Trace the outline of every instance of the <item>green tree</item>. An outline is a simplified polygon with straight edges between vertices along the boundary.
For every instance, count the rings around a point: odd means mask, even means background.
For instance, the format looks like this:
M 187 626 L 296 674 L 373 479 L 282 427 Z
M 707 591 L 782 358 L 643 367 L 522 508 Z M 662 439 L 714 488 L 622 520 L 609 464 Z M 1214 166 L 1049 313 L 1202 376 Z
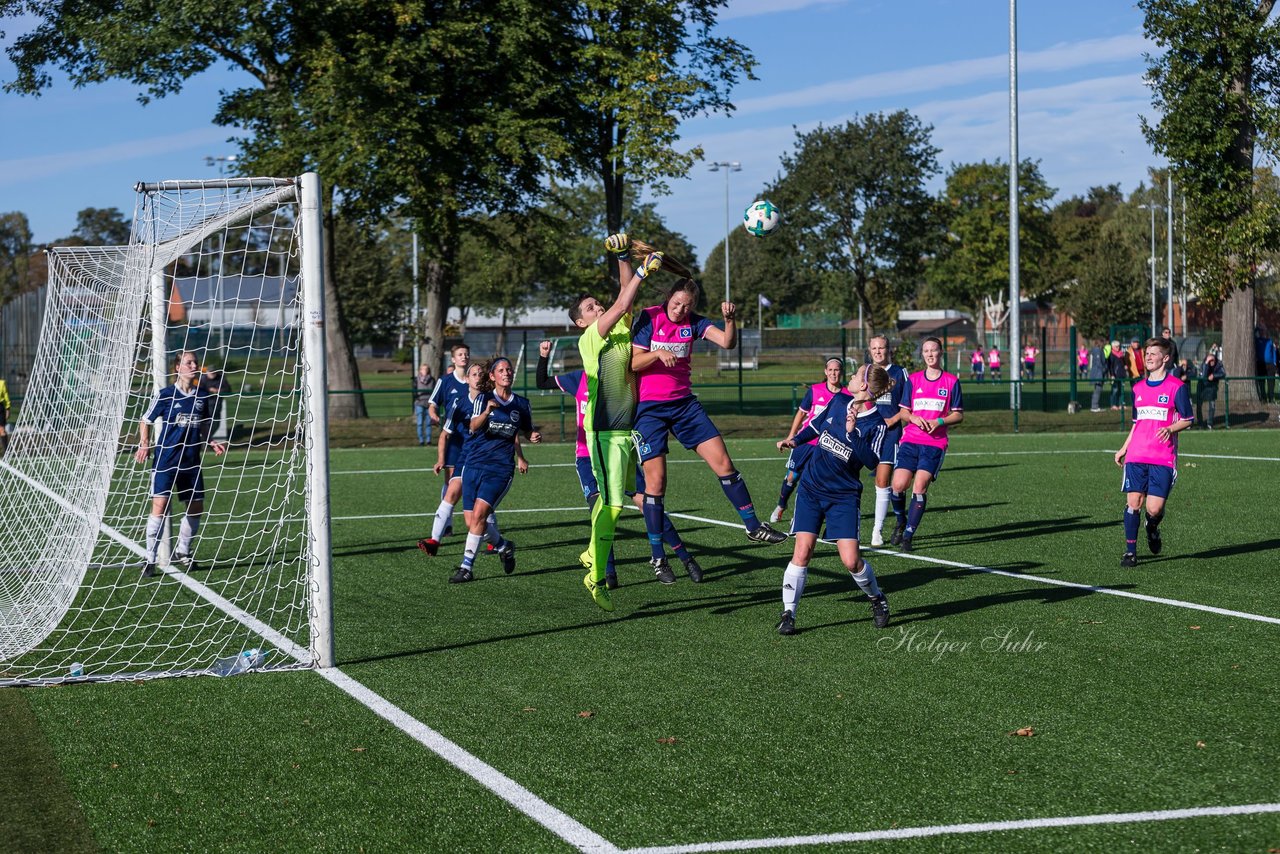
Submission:
M 1079 277 L 1081 269 L 1097 250 L 1103 226 L 1113 218 L 1124 203 L 1123 194 L 1118 184 L 1092 187 L 1084 196 L 1072 196 L 1054 205 L 1050 212 L 1050 225 L 1056 250 L 1047 268 L 1047 277 L 1055 290 L 1067 287 Z
M 834 272 L 826 297 L 829 306 L 851 316 L 860 302 L 871 321 L 880 326 L 891 320 L 896 306 L 912 297 L 923 273 L 923 258 L 935 249 L 939 235 L 933 202 L 924 185 L 939 170 L 929 128 L 906 111 L 855 118 L 839 128 L 820 127 L 808 133 L 796 132 L 795 151 L 782 155 L 783 174 L 771 191 L 772 200 L 779 205 L 803 263 L 815 273 Z
M 1100 239 L 1077 266 L 1075 279 L 1060 289 L 1057 301 L 1059 307 L 1071 315 L 1079 331 L 1087 339 L 1107 337 L 1111 325 L 1142 322 L 1147 308 L 1146 297 L 1134 276 L 1135 259 L 1132 252 L 1123 241 Z
M 1280 150 L 1280 29 L 1272 19 L 1273 0 L 1142 0 L 1145 33 L 1162 52 L 1146 57 L 1154 105 L 1161 117 L 1155 125 L 1143 121 L 1144 132 L 1154 148 L 1168 159 L 1188 204 L 1187 256 L 1198 291 L 1209 302 L 1221 302 L 1224 363 L 1233 374 L 1253 373 L 1253 330 L 1256 323 L 1255 282 L 1260 258 L 1280 247 L 1280 202 L 1274 193 L 1260 191 L 1255 176 L 1255 154 L 1259 147 L 1274 157 Z M 1252 383 L 1243 383 L 1232 389 L 1232 403 L 1257 404 L 1259 399 Z
M 844 275 L 810 268 L 804 263 L 795 239 L 796 232 L 788 227 L 784 218 L 784 225 L 766 238 L 759 238 L 740 228 L 734 228 L 729 235 L 730 286 L 732 298 L 738 304 L 744 320 L 754 319 L 757 309 L 763 308 L 763 324 L 775 323 L 778 315 L 820 309 L 829 279 L 833 288 L 844 279 Z M 721 240 L 708 254 L 704 275 L 704 286 L 716 297 L 723 298 L 725 241 Z M 761 307 L 757 299 L 762 295 L 772 304 L 767 307 Z
M 939 217 L 947 233 L 929 267 L 927 276 L 932 301 L 973 311 L 975 319 L 982 316 L 983 299 L 1009 290 L 1009 168 L 998 160 L 993 163 L 954 164 L 939 203 Z M 1047 274 L 1055 246 L 1048 207 L 1055 191 L 1046 184 L 1035 161 L 1025 160 L 1019 164 L 1019 199 L 1020 287 L 1025 299 L 1051 295 L 1053 283 Z
M 32 235 L 26 215 L 20 212 L 0 213 L 0 307 L 16 296 L 30 288 L 30 258 L 33 251 Z
M 343 283 L 344 312 L 350 337 L 356 343 L 369 344 L 392 341 L 400 332 L 411 299 L 412 279 L 410 239 L 401 223 L 394 220 L 385 221 L 378 227 L 371 227 L 339 216 L 335 225 L 335 278 Z
M 571 178 L 594 177 L 604 190 L 606 234 L 625 228 L 625 197 L 628 185 L 665 190 L 665 179 L 681 177 L 704 155 L 700 147 L 678 150 L 680 121 L 694 116 L 734 110 L 728 94 L 741 76 L 752 80 L 755 61 L 750 52 L 736 41 L 712 35 L 723 0 L 639 0 L 627 3 L 609 0 L 602 2 L 572 2 L 552 7 L 567 25 L 568 43 L 555 77 L 563 88 L 554 108 L 564 117 L 565 148 L 555 160 L 561 175 Z
M 130 239 L 131 225 L 118 208 L 113 207 L 104 209 L 88 208 L 79 211 L 77 215 L 77 224 L 72 236 L 88 246 L 127 245 Z

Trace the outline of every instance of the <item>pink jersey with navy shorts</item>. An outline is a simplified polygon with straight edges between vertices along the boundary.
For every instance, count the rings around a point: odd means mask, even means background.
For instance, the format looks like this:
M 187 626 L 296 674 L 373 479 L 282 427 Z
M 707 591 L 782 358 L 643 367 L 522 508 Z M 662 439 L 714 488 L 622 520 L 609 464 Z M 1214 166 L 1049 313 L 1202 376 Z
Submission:
M 825 409 L 834 395 L 840 392 L 840 388 L 832 392 L 825 381 L 811 386 L 801 403 L 801 408 L 804 408 L 805 401 L 809 400 L 808 412 L 801 425 L 801 430 L 810 425 L 816 417 L 820 416 Z M 816 445 L 818 441 L 816 437 L 806 444 Z
M 900 406 L 915 416 L 932 421 L 945 417 L 952 412 L 962 410 L 960 383 L 956 375 L 942 371 L 937 379 L 930 380 L 927 376 L 927 371 L 918 371 L 909 377 Z M 948 446 L 947 427 L 941 424 L 931 433 L 927 433 L 908 421 L 902 436 L 902 442 L 944 449 Z
M 665 304 L 642 309 L 633 326 L 632 335 L 633 346 L 649 351 L 667 350 L 676 354 L 678 360 L 671 367 L 656 361 L 638 374 L 639 401 L 674 401 L 691 395 L 691 356 L 694 341 L 705 337 L 706 333 L 714 324 L 703 316 L 691 312 L 682 322 L 674 322 L 668 317 Z
M 1183 395 L 1183 406 L 1186 410 L 1185 414 L 1179 412 L 1179 394 L 1185 387 L 1184 382 L 1168 374 L 1158 385 L 1153 386 L 1146 380 L 1136 383 L 1133 390 L 1134 398 L 1134 424 L 1125 458 L 1126 463 L 1142 463 L 1176 468 L 1176 459 L 1178 438 L 1176 434 L 1167 441 L 1162 441 L 1156 434 L 1162 428 L 1171 426 L 1181 420 L 1190 420 L 1189 396 Z

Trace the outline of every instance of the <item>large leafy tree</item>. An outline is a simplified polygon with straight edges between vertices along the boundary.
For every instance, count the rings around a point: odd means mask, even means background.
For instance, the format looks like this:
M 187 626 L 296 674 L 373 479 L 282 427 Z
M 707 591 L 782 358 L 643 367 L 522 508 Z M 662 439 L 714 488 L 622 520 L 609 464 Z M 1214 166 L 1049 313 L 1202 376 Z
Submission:
M 606 232 L 623 229 L 626 187 L 644 185 L 663 192 L 666 179 L 683 177 L 704 152 L 697 146 L 683 151 L 677 147 L 679 122 L 696 115 L 733 111 L 729 94 L 740 77 L 751 77 L 755 59 L 739 42 L 714 35 L 717 13 L 726 0 L 655 0 L 574 2 L 570 0 L 549 13 L 566 24 L 569 35 L 556 77 L 563 88 L 555 109 L 565 119 L 562 128 L 567 145 L 555 159 L 562 176 L 595 179 L 604 188 Z
M 931 128 L 906 111 L 857 117 L 841 127 L 820 127 L 808 133 L 797 131 L 794 151 L 782 156 L 783 173 L 772 191 L 773 200 L 780 205 L 804 263 L 815 271 L 837 273 L 835 286 L 827 296 L 829 307 L 852 315 L 860 304 L 875 325 L 887 324 L 898 304 L 911 299 L 922 276 L 925 256 L 936 248 L 939 233 L 933 202 L 925 183 L 939 171 L 936 159 L 939 150 L 931 144 Z
M 1048 279 L 1055 291 L 1060 291 L 1079 278 L 1081 268 L 1096 251 L 1104 225 L 1113 219 L 1125 201 L 1119 184 L 1091 187 L 1086 194 L 1069 197 L 1055 204 L 1050 211 L 1050 225 L 1056 250 L 1046 269 Z
M 1142 322 L 1147 308 L 1146 297 L 1134 276 L 1135 255 L 1121 238 L 1108 237 L 1097 241 L 1077 263 L 1073 280 L 1061 289 L 1056 303 L 1072 317 L 1080 332 L 1086 339 L 1101 338 L 1107 335 L 1111 325 Z
M 974 311 L 974 318 L 980 317 L 984 298 L 1007 291 L 1009 279 L 1009 239 L 1008 166 L 998 161 L 953 165 L 939 204 L 939 216 L 947 235 L 928 267 L 931 300 L 950 306 L 958 306 Z M 1054 253 L 1054 239 L 1048 206 L 1055 191 L 1046 184 L 1035 161 L 1025 160 L 1019 164 L 1019 207 L 1020 283 L 1023 294 L 1030 299 L 1045 296 L 1053 289 L 1047 270 Z
M 32 243 L 32 235 L 26 215 L 20 212 L 0 213 L 0 307 L 16 296 L 30 288 L 30 258 L 33 250 Z
M 1196 286 L 1206 300 L 1222 303 L 1224 364 L 1235 375 L 1253 373 L 1253 331 L 1256 322 L 1255 283 L 1260 258 L 1280 247 L 1280 206 L 1274 193 L 1261 193 L 1254 174 L 1257 149 L 1275 156 L 1280 135 L 1280 28 L 1273 19 L 1274 0 L 1141 0 L 1145 32 L 1162 52 L 1147 56 L 1148 75 L 1159 120 L 1154 124 L 1144 122 L 1144 131 L 1155 149 L 1167 157 L 1187 200 L 1187 255 Z M 1232 391 L 1233 403 L 1257 404 L 1254 384 L 1242 383 Z

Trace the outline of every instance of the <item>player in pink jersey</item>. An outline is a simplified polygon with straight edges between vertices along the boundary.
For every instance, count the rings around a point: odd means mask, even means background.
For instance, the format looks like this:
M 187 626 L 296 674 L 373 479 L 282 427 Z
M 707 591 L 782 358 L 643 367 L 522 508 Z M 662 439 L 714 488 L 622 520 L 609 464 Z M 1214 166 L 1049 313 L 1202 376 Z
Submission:
M 823 411 L 833 395 L 842 390 L 843 361 L 837 357 L 827 358 L 824 368 L 825 381 L 813 385 L 806 390 L 800 401 L 787 437 L 791 438 L 807 426 Z M 798 482 L 810 454 L 817 441 L 816 437 L 811 441 L 795 447 L 791 451 L 786 464 L 787 471 L 781 486 L 778 504 L 770 518 L 771 523 L 779 522 L 784 514 L 788 501 Z
M 899 522 L 890 543 L 900 546 L 905 553 L 913 550 L 913 538 L 924 514 L 928 487 L 938 476 L 948 443 L 947 429 L 963 421 L 963 406 L 959 378 L 941 369 L 942 342 L 937 337 L 925 338 L 921 353 L 926 368 L 911 375 L 907 380 L 900 405 L 905 412 L 907 421 L 899 447 L 893 478 L 891 499 L 897 514 L 903 509 L 905 491 L 910 485 L 914 493 L 905 523 Z
M 549 391 L 560 391 L 575 398 L 577 431 L 576 440 L 576 469 L 588 510 L 594 507 L 599 491 L 598 483 L 592 470 L 583 422 L 588 402 L 588 384 L 585 372 L 580 369 L 553 376 L 549 375 L 549 359 L 553 343 L 547 339 L 539 344 L 539 358 L 536 369 L 536 384 L 539 389 Z M 667 516 L 664 520 L 663 540 L 683 563 L 691 579 L 702 580 L 702 568 L 683 543 L 673 523 Z M 619 586 L 615 564 L 614 551 L 611 547 L 606 564 L 606 586 L 612 590 Z M 636 471 L 636 491 L 631 495 L 637 508 L 643 511 L 644 482 L 642 472 Z M 672 583 L 676 580 L 672 573 L 669 581 L 658 578 L 665 583 Z
M 746 484 L 732 462 L 721 435 L 690 388 L 692 344 L 702 337 L 727 350 L 736 342 L 736 306 L 726 302 L 720 306 L 726 325 L 721 329 L 693 311 L 700 291 L 695 281 L 681 268 L 676 271 L 683 277 L 675 283 L 662 304 L 639 311 L 632 329 L 632 369 L 638 378 L 638 401 L 634 430 L 646 481 L 644 512 L 655 574 L 661 577 L 666 560 L 662 552 L 661 528 L 664 512 L 667 442 L 669 433 L 704 459 L 719 479 L 722 489 L 737 511 L 751 540 L 777 544 L 787 537 L 758 519 Z M 664 259 L 667 269 L 675 269 L 670 258 Z
M 1147 542 L 1152 554 L 1159 554 L 1163 548 L 1159 525 L 1163 518 L 1165 505 L 1176 479 L 1177 434 L 1193 425 L 1193 412 L 1187 385 L 1167 372 L 1173 347 L 1166 338 L 1150 338 L 1145 345 L 1142 353 L 1147 377 L 1134 385 L 1134 418 L 1130 434 L 1115 455 L 1115 463 L 1124 469 L 1122 491 L 1127 495 L 1124 515 L 1125 549 L 1121 561 L 1121 567 L 1135 567 L 1137 563 L 1136 547 L 1140 516 L 1145 498 Z
M 1002 370 L 1000 350 L 996 347 L 992 347 L 987 358 L 987 363 L 989 368 L 992 381 L 998 381 L 1002 379 Z

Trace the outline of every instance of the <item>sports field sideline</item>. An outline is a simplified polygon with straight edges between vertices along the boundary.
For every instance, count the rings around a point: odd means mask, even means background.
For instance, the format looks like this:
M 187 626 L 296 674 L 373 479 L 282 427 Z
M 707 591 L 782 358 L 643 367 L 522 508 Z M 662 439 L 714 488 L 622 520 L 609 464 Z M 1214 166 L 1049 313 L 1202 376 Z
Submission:
M 588 530 L 567 444 L 525 448 L 534 469 L 517 480 L 498 517 L 518 548 L 517 573 L 504 578 L 495 558 L 479 558 L 475 584 L 447 585 L 462 548 L 455 536 L 431 559 L 414 549 L 439 491 L 423 449 L 334 451 L 332 480 L 337 671 L 0 691 L 0 737 L 15 773 L 4 775 L 2 850 L 729 850 L 835 844 L 861 850 L 1062 850 L 1066 849 L 1267 850 L 1280 844 L 1275 648 L 1280 625 L 1280 527 L 1267 492 L 1280 474 L 1280 444 L 1274 431 L 1193 432 L 1182 437 L 1180 474 L 1164 526 L 1165 552 L 1122 570 L 1119 471 L 1109 457 L 1121 435 L 974 436 L 958 429 L 911 556 L 884 549 L 870 555 L 894 611 L 890 629 L 876 632 L 867 606 L 828 548 L 815 558 L 795 637 L 776 636 L 780 577 L 791 547 L 749 544 L 707 467 L 682 451 L 674 453 L 667 506 L 709 580 L 663 587 L 651 577 L 638 512 L 620 524 L 618 611 L 605 615 L 589 601 L 576 560 Z M 762 439 L 729 445 L 763 513 L 773 506 L 784 458 Z

